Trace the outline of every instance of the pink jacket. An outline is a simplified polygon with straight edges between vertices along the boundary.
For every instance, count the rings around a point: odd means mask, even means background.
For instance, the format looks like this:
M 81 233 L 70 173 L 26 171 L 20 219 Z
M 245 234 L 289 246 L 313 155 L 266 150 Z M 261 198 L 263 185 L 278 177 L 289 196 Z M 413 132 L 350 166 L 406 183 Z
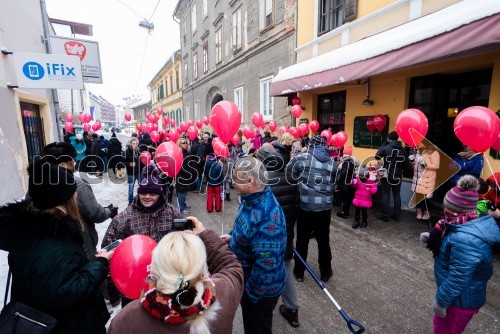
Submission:
M 252 145 L 252 149 L 253 147 L 256 151 L 257 150 L 261 147 L 261 143 L 262 139 L 261 136 L 256 136 L 252 139 L 251 138 Z
M 353 204 L 358 207 L 367 208 L 372 208 L 372 195 L 377 192 L 377 187 L 376 183 L 370 180 L 362 181 L 358 178 L 352 180 L 351 186 L 356 189 L 353 201 Z

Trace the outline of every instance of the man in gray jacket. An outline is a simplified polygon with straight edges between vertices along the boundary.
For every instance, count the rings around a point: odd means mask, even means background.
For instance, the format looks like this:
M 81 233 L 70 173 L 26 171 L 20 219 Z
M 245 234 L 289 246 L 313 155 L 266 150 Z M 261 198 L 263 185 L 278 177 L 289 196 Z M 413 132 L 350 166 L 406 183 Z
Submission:
M 294 179 L 298 181 L 298 185 L 300 196 L 300 209 L 297 224 L 297 234 L 296 249 L 303 258 L 307 260 L 309 237 L 313 231 L 318 244 L 318 250 L 319 256 L 318 260 L 322 281 L 327 282 L 333 274 L 331 266 L 331 262 L 332 256 L 329 241 L 330 226 L 334 184 L 336 180 L 337 165 L 330 157 L 329 151 L 325 146 L 326 138 L 318 135 L 310 139 L 308 151 L 300 154 L 289 162 L 287 166 L 287 171 L 291 171 Z M 302 282 L 304 279 L 304 274 L 305 266 L 297 259 L 295 259 L 294 275 L 297 281 Z

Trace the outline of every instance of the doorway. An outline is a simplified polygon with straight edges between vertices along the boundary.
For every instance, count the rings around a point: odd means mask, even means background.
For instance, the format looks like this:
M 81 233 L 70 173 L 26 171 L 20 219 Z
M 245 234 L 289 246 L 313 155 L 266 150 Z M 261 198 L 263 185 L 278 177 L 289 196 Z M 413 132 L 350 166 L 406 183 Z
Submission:
M 25 136 L 26 142 L 26 146 L 28 154 L 28 162 L 31 163 L 35 160 L 40 158 L 43 154 L 43 147 L 45 146 L 45 142 L 43 124 L 43 120 L 40 116 L 40 110 L 39 105 L 24 102 L 20 102 L 20 106 L 23 123 L 23 128 Z

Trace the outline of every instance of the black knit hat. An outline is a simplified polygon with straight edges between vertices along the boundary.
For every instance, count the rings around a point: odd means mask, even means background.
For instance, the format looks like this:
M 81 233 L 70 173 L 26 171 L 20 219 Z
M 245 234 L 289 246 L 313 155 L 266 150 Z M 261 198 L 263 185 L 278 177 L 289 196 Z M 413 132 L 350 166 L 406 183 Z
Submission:
M 395 131 L 390 132 L 387 136 L 387 140 L 388 139 L 392 141 L 395 141 L 399 139 L 399 136 L 397 132 Z
M 309 143 L 310 148 L 311 147 L 319 145 L 324 146 L 326 143 L 326 138 L 318 135 L 316 135 L 312 137 Z
M 76 151 L 74 147 L 70 143 L 64 142 L 54 142 L 47 145 L 43 148 L 44 160 L 52 164 L 58 164 L 63 162 L 67 162 L 75 159 L 76 155 Z
M 153 194 L 158 194 L 160 195 L 164 193 L 162 188 L 158 170 L 154 164 L 150 163 L 142 169 L 142 179 L 139 184 L 137 192 L 139 194 L 146 194 L 144 193 Z
M 67 170 L 48 163 L 43 159 L 42 159 L 35 162 L 28 167 L 29 180 L 28 191 L 34 206 L 39 209 L 49 209 L 65 203 L 71 198 L 76 191 L 77 187 L 75 180 L 71 172 L 68 172 Z

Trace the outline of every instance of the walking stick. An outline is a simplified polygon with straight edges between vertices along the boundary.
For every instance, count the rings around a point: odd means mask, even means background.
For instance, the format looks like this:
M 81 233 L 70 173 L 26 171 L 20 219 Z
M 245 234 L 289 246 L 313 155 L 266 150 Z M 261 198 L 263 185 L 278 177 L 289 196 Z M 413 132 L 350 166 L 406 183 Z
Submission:
M 365 327 L 358 322 L 350 318 L 344 310 L 340 306 L 333 297 L 316 275 L 314 272 L 308 265 L 295 248 L 293 250 L 295 255 L 303 264 L 312 277 L 315 281 L 325 293 L 335 306 L 343 318 L 345 320 L 350 331 L 355 334 L 360 334 L 365 332 Z M 356 331 L 355 327 L 359 328 Z

